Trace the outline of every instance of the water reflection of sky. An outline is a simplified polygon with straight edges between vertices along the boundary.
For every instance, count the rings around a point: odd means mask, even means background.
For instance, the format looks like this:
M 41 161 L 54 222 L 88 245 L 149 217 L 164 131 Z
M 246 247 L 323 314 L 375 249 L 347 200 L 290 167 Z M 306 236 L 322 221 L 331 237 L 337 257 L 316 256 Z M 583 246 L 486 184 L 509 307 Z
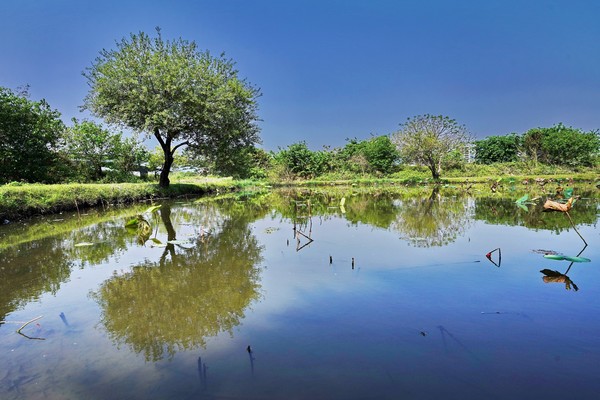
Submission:
M 7 326 L 0 327 L 0 348 L 6 356 L 8 372 L 0 373 L 4 389 L 0 389 L 3 398 L 36 398 L 46 393 L 74 398 L 114 398 L 115 392 L 127 398 L 416 398 L 574 398 L 593 398 L 600 388 L 597 377 L 600 372 L 600 310 L 599 233 L 590 224 L 578 228 L 589 244 L 582 255 L 593 261 L 574 265 L 568 274 L 581 290 L 568 292 L 562 283 L 543 283 L 540 269 L 566 270 L 567 262 L 548 260 L 531 250 L 551 250 L 575 256 L 584 245 L 573 229 L 557 234 L 549 230 L 533 230 L 518 226 L 493 225 L 479 220 L 466 222 L 464 233 L 446 246 L 418 247 L 399 230 L 378 228 L 362 223 L 351 224 L 340 215 L 324 218 L 312 217 L 311 243 L 298 251 L 291 220 L 271 214 L 251 224 L 251 230 L 261 246 L 260 297 L 245 310 L 245 318 L 231 331 L 207 338 L 205 347 L 179 352 L 171 359 L 148 362 L 125 345 L 115 346 L 99 321 L 100 305 L 89 295 L 114 274 L 123 275 L 142 260 L 156 261 L 165 249 L 133 245 L 98 264 L 74 269 L 55 295 L 47 293 L 6 318 L 19 321 L 42 314 L 40 333 L 48 336 L 46 341 L 26 342 Z M 502 248 L 502 262 L 499 269 L 485 258 L 487 251 Z M 177 225 L 178 238 L 195 237 L 197 225 Z M 56 316 L 65 313 L 69 327 Z M 251 344 L 252 355 L 245 350 Z

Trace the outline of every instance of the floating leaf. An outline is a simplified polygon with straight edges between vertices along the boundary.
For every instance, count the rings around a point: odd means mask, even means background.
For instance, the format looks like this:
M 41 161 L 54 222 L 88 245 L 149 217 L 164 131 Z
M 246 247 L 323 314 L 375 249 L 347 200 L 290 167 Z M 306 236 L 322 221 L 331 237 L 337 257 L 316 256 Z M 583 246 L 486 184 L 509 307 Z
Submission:
M 154 205 L 156 206 L 152 206 L 148 208 L 145 212 L 148 213 L 152 213 L 159 209 L 162 206 L 160 205 Z
M 88 242 L 82 242 L 75 244 L 74 247 L 81 247 L 90 246 L 94 245 L 94 243 Z
M 591 262 L 591 260 L 585 257 L 569 256 L 554 254 L 548 254 L 543 256 L 545 258 L 553 260 L 564 260 L 572 262 L 579 262 L 577 263 L 586 262 Z
M 157 245 L 161 245 L 163 244 L 159 239 L 155 238 L 151 238 L 150 240 L 155 244 Z
M 590 259 L 583 257 L 567 256 L 566 255 L 564 259 L 568 261 L 581 263 L 582 262 L 591 262 L 591 259 Z
M 544 255 L 544 258 L 554 260 L 565 260 L 565 256 L 564 255 L 554 254 L 548 254 Z
M 152 246 L 150 247 L 158 247 L 163 248 L 161 247 L 166 247 L 166 244 L 162 243 L 154 243 L 150 245 Z

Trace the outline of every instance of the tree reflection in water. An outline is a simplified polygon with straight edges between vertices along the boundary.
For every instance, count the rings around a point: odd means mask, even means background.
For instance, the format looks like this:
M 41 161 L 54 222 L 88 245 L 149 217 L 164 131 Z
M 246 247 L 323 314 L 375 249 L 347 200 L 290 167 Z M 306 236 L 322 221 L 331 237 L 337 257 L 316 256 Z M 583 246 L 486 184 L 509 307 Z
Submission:
M 439 187 L 435 186 L 429 197 L 407 199 L 403 201 L 399 209 L 398 217 L 393 226 L 397 230 L 405 235 L 405 239 L 415 246 L 420 247 L 431 247 L 448 245 L 464 234 L 470 224 L 471 219 L 468 211 L 471 207 L 467 197 L 442 197 L 439 193 Z
M 260 263 L 262 249 L 251 231 L 246 218 L 236 218 L 231 216 L 221 218 L 218 228 L 213 226 L 210 236 L 202 236 L 195 239 L 185 248 L 174 244 L 168 244 L 159 260 L 134 266 L 130 272 L 122 275 L 116 275 L 104 282 L 98 290 L 92 294 L 102 308 L 102 322 L 112 340 L 119 345 L 126 344 L 135 352 L 144 354 L 147 361 L 157 361 L 167 356 L 171 357 L 179 350 L 186 350 L 205 346 L 207 338 L 225 331 L 231 332 L 243 319 L 246 308 L 260 297 Z M 176 231 L 171 219 L 171 209 L 164 205 L 159 212 L 169 240 L 176 240 Z

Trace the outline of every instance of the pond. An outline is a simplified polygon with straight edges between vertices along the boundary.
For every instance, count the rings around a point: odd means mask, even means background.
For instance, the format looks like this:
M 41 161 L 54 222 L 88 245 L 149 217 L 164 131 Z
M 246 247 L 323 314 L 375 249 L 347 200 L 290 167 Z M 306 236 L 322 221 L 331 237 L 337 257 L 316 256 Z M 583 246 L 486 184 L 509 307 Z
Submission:
M 0 353 L 0 399 L 330 399 L 379 398 L 436 399 L 595 398 L 600 390 L 600 287 L 598 211 L 600 203 L 597 189 L 587 185 L 574 190 L 580 197 L 570 212 L 576 231 L 564 212 L 542 213 L 544 195 L 532 204 L 515 204 L 527 189 L 510 187 L 495 193 L 454 188 L 322 188 L 275 191 L 256 195 L 168 202 L 89 211 L 84 215 L 64 214 L 0 226 Z

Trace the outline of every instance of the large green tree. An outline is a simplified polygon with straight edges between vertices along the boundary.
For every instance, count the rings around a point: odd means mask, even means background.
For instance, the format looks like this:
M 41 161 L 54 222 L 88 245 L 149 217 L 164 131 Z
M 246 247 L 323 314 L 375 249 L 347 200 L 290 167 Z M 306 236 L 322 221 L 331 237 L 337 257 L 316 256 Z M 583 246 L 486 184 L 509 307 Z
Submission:
M 471 140 L 470 135 L 464 125 L 459 125 L 455 120 L 445 116 L 437 116 L 426 114 L 410 118 L 404 123 L 400 125 L 400 130 L 392 135 L 392 139 L 398 147 L 403 162 L 414 163 L 424 165 L 431 171 L 433 179 L 438 180 L 442 171 L 442 162 L 446 156 L 456 151 L 463 151 Z
M 208 51 L 200 51 L 196 43 L 180 39 L 164 41 L 158 28 L 155 39 L 142 32 L 133 34 L 117 43 L 114 50 L 101 50 L 99 57 L 83 72 L 91 89 L 85 99 L 84 107 L 110 123 L 120 125 L 155 137 L 162 149 L 165 157 L 160 177 L 160 185 L 166 188 L 169 184 L 169 175 L 176 150 L 183 146 L 187 146 L 208 157 L 227 157 L 259 142 L 257 108 L 258 89 L 239 77 L 234 62 L 223 55 L 214 58 Z
M 61 163 L 58 154 L 58 150 L 64 129 L 59 112 L 52 109 L 45 100 L 35 101 L 29 100 L 27 90 L 15 92 L 7 88 L 0 87 L 0 183 L 14 181 L 43 182 L 51 183 L 59 180 Z

